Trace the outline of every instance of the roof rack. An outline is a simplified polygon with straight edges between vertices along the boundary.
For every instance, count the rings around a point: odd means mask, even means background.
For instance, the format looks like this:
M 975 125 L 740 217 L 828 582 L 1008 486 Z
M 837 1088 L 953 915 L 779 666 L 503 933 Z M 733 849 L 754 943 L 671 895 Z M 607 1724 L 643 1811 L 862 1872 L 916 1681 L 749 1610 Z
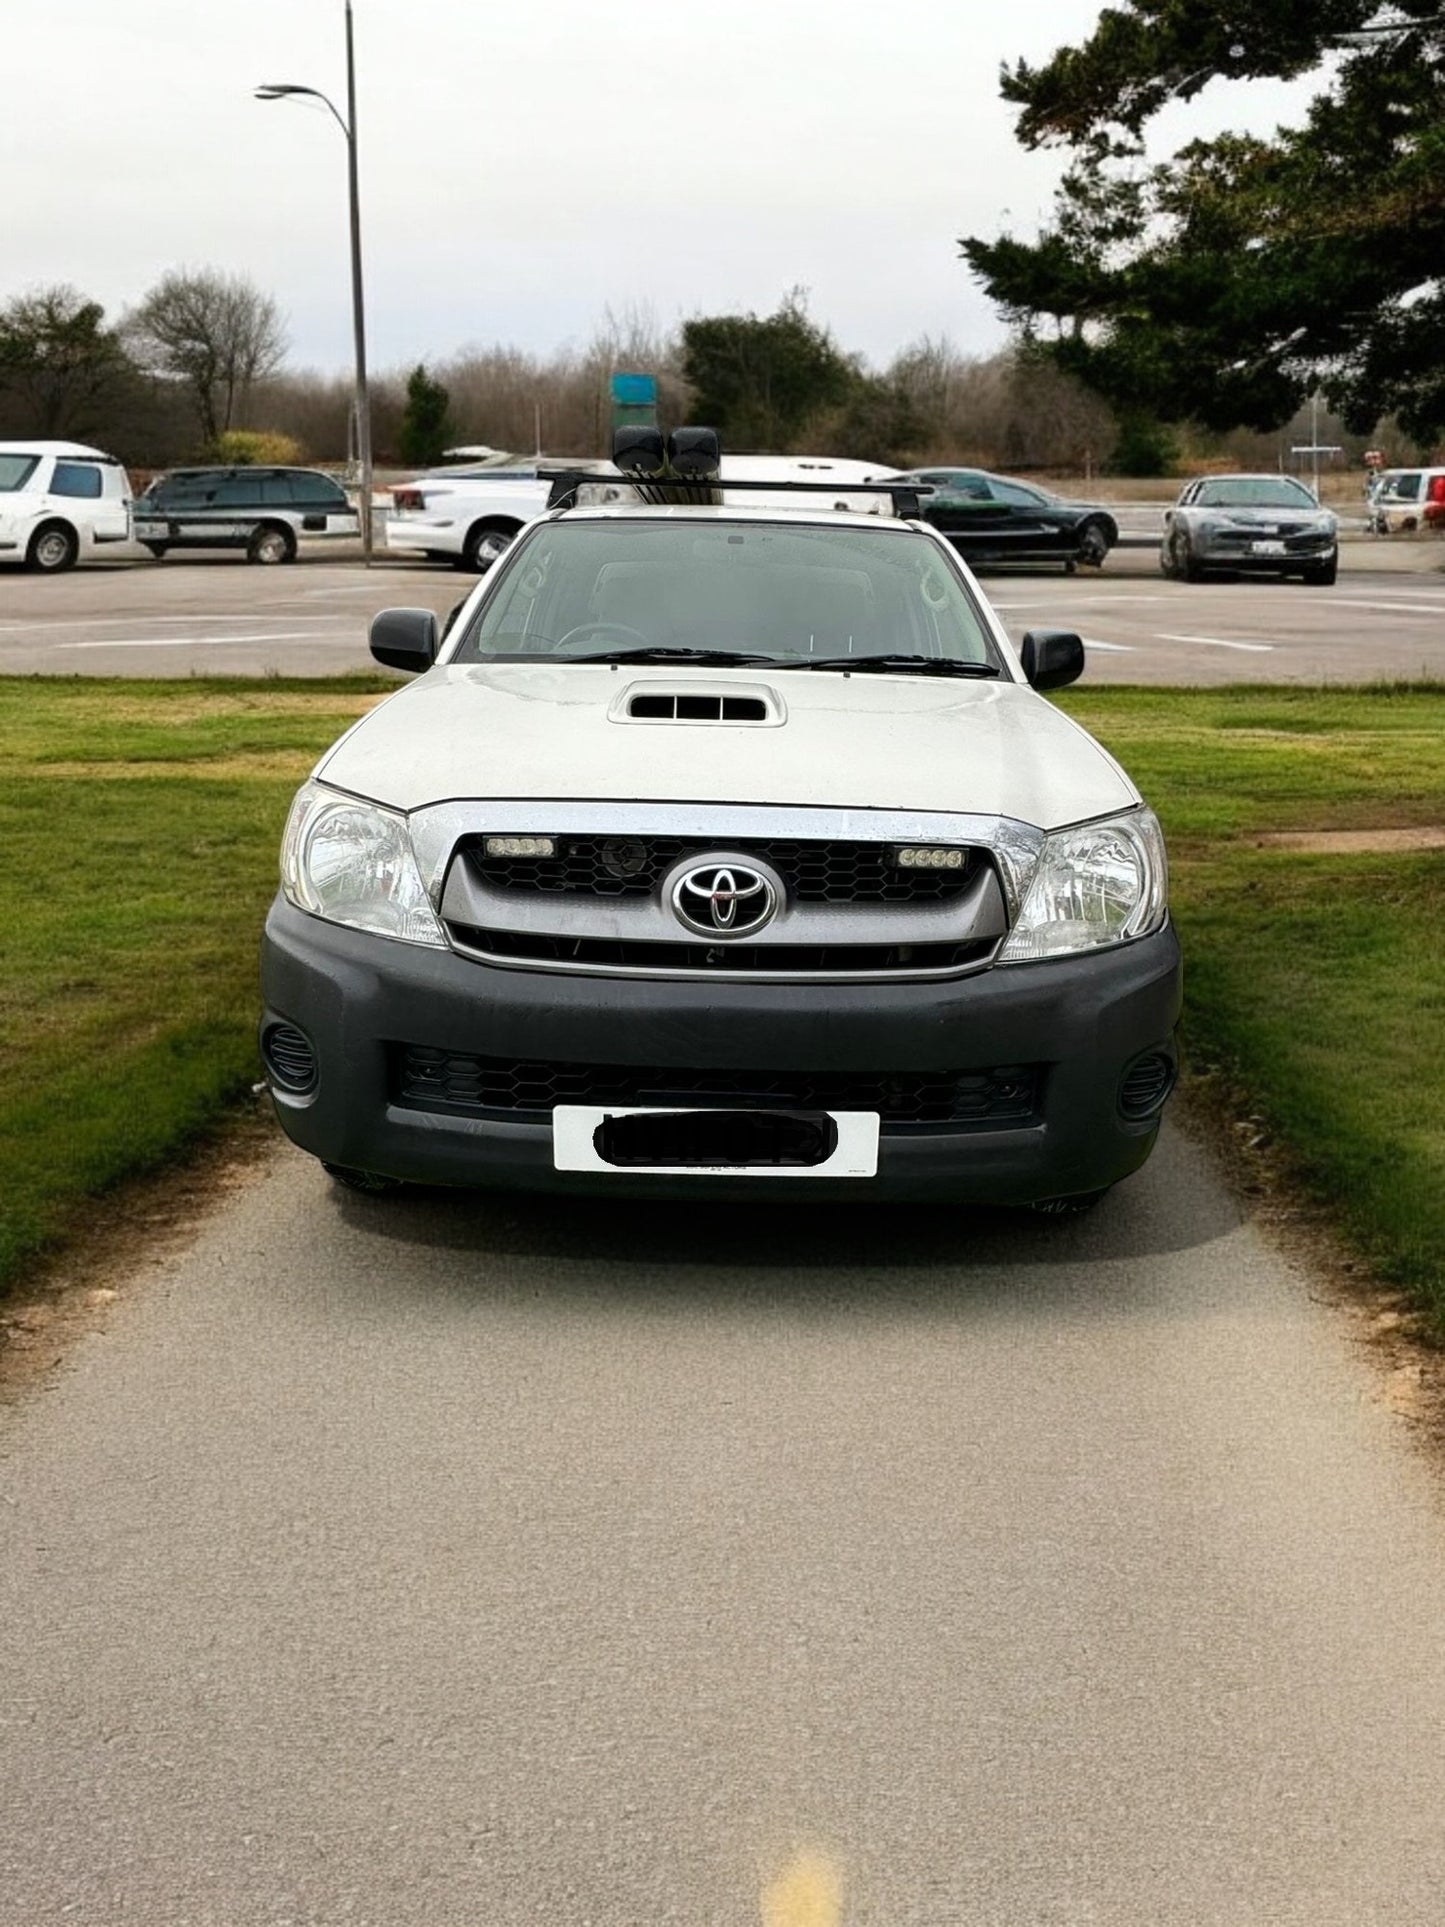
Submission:
M 796 481 L 759 479 L 733 480 L 723 477 L 720 439 L 715 429 L 695 425 L 678 427 L 665 437 L 657 425 L 632 423 L 614 427 L 611 456 L 616 474 L 611 477 L 569 469 L 550 471 L 539 467 L 539 476 L 551 475 L 548 510 L 576 506 L 580 489 L 586 484 L 631 488 L 645 505 L 720 505 L 724 492 L 740 490 L 767 493 L 831 495 L 840 510 L 848 505 L 836 498 L 856 493 L 888 495 L 895 515 L 901 519 L 921 516 L 920 496 L 934 492 L 913 482 Z
M 933 487 L 912 482 L 798 481 L 761 479 L 736 481 L 724 475 L 703 479 L 649 478 L 621 473 L 610 475 L 569 470 L 552 473 L 547 510 L 576 506 L 577 491 L 585 485 L 630 489 L 645 505 L 715 505 L 721 493 L 748 491 L 770 494 L 830 496 L 836 499 L 850 495 L 873 494 L 890 497 L 894 516 L 901 519 L 918 518 L 922 515 L 921 498 L 933 493 Z M 547 470 L 538 471 L 546 479 Z

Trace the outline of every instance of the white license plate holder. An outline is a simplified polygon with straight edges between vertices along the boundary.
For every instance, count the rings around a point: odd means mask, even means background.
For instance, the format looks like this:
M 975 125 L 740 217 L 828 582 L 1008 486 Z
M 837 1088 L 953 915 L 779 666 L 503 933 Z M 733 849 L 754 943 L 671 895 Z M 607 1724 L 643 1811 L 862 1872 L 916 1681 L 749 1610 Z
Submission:
M 830 1119 L 838 1134 L 830 1155 L 813 1164 L 732 1162 L 722 1163 L 617 1163 L 602 1156 L 598 1141 L 608 1120 L 644 1116 L 701 1117 L 719 1114 L 719 1106 L 663 1106 L 605 1107 L 558 1104 L 553 1113 L 554 1168 L 559 1171 L 601 1173 L 619 1176 L 645 1175 L 768 1178 L 869 1178 L 877 1175 L 880 1119 L 877 1112 L 832 1111 L 818 1114 Z
M 1250 544 L 1251 552 L 1256 555 L 1282 556 L 1287 552 L 1285 543 L 1281 540 L 1255 540 Z

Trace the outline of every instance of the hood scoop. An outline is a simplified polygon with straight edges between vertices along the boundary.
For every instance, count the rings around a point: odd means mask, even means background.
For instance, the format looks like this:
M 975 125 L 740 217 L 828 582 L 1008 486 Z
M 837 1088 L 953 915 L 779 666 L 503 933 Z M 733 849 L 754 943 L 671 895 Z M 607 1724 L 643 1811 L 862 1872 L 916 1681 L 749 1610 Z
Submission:
M 763 685 L 747 685 L 711 679 L 707 682 L 677 683 L 649 679 L 626 688 L 608 709 L 611 721 L 636 723 L 719 724 L 772 727 L 781 725 L 786 718 L 782 703 L 775 691 Z

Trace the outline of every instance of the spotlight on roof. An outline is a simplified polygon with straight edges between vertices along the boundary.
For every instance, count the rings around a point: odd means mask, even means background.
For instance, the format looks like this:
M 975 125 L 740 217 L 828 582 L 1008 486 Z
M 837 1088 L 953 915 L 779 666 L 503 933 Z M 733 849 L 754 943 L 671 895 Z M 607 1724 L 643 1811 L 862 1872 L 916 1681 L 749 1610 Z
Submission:
M 632 425 L 618 427 L 613 431 L 612 458 L 615 466 L 625 473 L 648 477 L 662 475 L 666 465 L 666 452 L 662 432 L 657 427 Z
M 700 426 L 687 426 L 675 429 L 668 438 L 667 455 L 671 472 L 680 478 L 695 479 L 714 479 L 720 471 L 720 443 L 716 429 Z

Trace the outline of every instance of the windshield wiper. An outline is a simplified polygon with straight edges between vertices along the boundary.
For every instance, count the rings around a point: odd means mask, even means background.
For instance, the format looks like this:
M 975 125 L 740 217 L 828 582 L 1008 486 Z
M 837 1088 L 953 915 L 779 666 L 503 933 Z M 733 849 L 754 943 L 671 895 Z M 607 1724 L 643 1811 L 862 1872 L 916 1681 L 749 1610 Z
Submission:
M 793 665 L 815 671 L 858 671 L 881 673 L 896 670 L 912 673 L 979 678 L 996 678 L 1000 673 L 996 665 L 948 658 L 903 654 L 876 654 L 872 655 L 821 658 Z
M 777 665 L 777 659 L 769 655 L 716 649 L 675 646 L 649 646 L 573 656 L 553 657 L 554 661 L 585 663 L 657 662 L 678 661 L 701 662 L 724 666 L 758 664 Z

